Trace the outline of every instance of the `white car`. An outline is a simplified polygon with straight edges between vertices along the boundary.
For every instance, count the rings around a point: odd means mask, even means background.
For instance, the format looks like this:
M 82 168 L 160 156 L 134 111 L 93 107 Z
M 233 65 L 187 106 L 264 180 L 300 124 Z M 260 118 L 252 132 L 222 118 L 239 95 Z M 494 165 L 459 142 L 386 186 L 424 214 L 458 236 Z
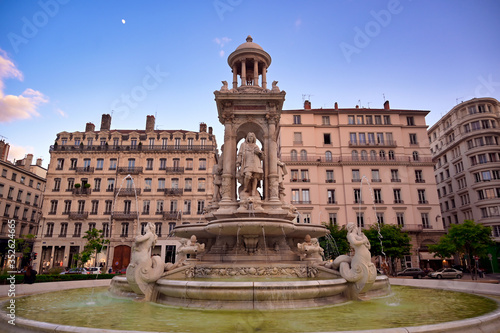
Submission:
M 429 274 L 430 277 L 440 279 L 444 278 L 461 279 L 463 275 L 462 271 L 456 269 L 450 268 L 443 268 Z
M 89 267 L 91 268 L 87 268 L 87 270 L 89 273 L 90 274 L 102 274 L 101 269 L 101 267 Z

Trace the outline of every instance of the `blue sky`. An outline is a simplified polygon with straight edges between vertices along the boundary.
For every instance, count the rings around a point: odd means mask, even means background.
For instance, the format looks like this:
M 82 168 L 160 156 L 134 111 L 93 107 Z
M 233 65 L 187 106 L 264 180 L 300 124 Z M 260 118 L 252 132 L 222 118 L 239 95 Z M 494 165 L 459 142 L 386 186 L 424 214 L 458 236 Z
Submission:
M 218 121 L 213 91 L 221 88 L 221 80 L 231 82 L 232 76 L 226 57 L 250 35 L 272 56 L 272 63 L 268 72 L 268 82 L 279 81 L 279 87 L 287 92 L 284 109 L 302 108 L 304 95 L 311 99 L 313 108 L 330 108 L 336 102 L 345 109 L 359 104 L 364 107 L 381 108 L 386 97 L 393 108 L 431 110 L 426 119 L 430 126 L 459 102 L 476 97 L 500 97 L 500 2 L 496 0 L 432 0 L 310 1 L 296 0 L 116 1 L 43 0 L 39 1 L 0 0 L 0 133 L 12 146 L 10 159 L 21 158 L 28 152 L 44 159 L 43 166 L 49 163 L 49 148 L 60 131 L 83 131 L 88 121 L 99 127 L 102 113 L 113 113 L 111 129 L 144 129 L 147 114 L 157 114 L 156 124 L 159 129 L 198 130 L 200 121 L 212 126 L 220 144 L 223 139 L 223 128 Z

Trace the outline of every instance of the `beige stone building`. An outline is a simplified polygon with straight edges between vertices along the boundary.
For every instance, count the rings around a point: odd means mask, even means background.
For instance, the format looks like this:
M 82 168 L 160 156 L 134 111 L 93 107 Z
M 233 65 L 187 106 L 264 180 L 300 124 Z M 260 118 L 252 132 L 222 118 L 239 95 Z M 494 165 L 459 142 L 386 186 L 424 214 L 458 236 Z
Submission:
M 281 160 L 286 163 L 288 172 L 285 181 L 287 199 L 298 208 L 300 222 L 317 224 L 330 222 L 341 226 L 355 220 L 361 228 L 368 228 L 378 222 L 403 226 L 403 230 L 409 232 L 412 239 L 412 255 L 406 257 L 403 266 L 440 267 L 442 263 L 427 252 L 427 245 L 435 243 L 443 233 L 431 155 L 427 138 L 425 118 L 429 111 L 391 109 L 388 100 L 382 109 L 352 108 L 340 109 L 337 104 L 331 109 L 312 109 L 310 101 L 305 101 L 303 110 L 283 110 L 281 118 L 280 144 Z
M 452 109 L 428 130 L 428 137 L 435 166 L 435 176 L 443 225 L 447 226 L 460 223 L 467 219 L 492 227 L 494 240 L 500 244 L 500 125 L 500 102 L 493 98 L 475 98 L 468 101 L 460 103 Z M 494 258 L 492 262 L 498 271 L 499 249 L 491 251 Z
M 8 225 L 8 220 L 15 220 L 15 237 L 18 238 L 29 234 L 36 235 L 41 215 L 41 209 L 43 197 L 43 193 L 46 181 L 45 177 L 47 170 L 42 167 L 42 159 L 37 159 L 36 164 L 32 165 L 33 155 L 29 154 L 23 159 L 12 163 L 8 161 L 9 144 L 2 140 L 0 143 L 0 209 L 1 218 L 0 241 L 0 268 L 4 269 L 7 262 L 5 256 L 7 253 L 8 240 L 10 235 Z M 17 256 L 16 263 L 19 269 L 22 265 L 21 258 Z
M 42 220 L 34 250 L 39 253 L 37 267 L 47 268 L 60 266 L 66 267 L 75 265 L 74 255 L 83 250 L 85 232 L 93 228 L 103 230 L 104 236 L 110 240 L 109 249 L 97 256 L 95 264 L 109 267 L 110 263 L 115 270 L 127 267 L 134 238 L 142 233 L 147 222 L 155 223 L 158 240 L 152 254 L 160 255 L 165 262 L 175 260 L 175 248 L 180 244 L 177 238 L 168 236 L 176 224 L 189 224 L 201 221 L 203 212 L 213 196 L 213 185 L 212 168 L 217 162 L 217 144 L 211 128 L 202 122 L 199 132 L 182 130 L 155 130 L 155 116 L 147 116 L 145 130 L 111 130 L 111 115 L 103 115 L 100 130 L 96 130 L 94 124 L 88 122 L 84 132 L 60 132 L 50 150 L 51 158 L 48 171 Z

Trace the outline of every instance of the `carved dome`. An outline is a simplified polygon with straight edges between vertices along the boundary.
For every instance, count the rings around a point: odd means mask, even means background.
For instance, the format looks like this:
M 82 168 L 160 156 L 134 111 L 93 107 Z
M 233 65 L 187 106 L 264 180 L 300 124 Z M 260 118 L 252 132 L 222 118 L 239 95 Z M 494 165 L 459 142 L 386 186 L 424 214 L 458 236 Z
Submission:
M 259 45 L 256 43 L 254 43 L 252 37 L 249 35 L 246 40 L 246 43 L 244 43 L 240 45 L 236 48 L 236 50 L 245 49 L 256 49 L 264 51 L 263 50 L 263 48 Z

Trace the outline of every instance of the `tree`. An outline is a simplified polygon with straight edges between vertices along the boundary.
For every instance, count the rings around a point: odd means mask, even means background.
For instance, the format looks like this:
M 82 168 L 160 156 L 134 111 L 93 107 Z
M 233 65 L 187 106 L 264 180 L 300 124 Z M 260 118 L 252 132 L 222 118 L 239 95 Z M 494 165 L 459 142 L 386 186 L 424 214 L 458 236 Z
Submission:
M 18 253 L 22 253 L 22 258 L 21 262 L 23 266 L 30 261 L 31 257 L 32 247 L 34 240 L 36 236 L 32 234 L 26 234 L 28 235 L 23 235 L 16 239 L 15 246 L 15 252 Z
M 470 259 L 466 261 L 468 269 L 472 272 L 477 270 L 473 270 L 472 259 L 474 256 L 485 257 L 488 252 L 488 247 L 494 245 L 491 234 L 491 228 L 474 222 L 473 220 L 466 220 L 461 224 L 451 224 L 447 234 L 441 237 L 439 242 L 434 245 L 429 245 L 429 251 L 442 258 L 446 258 L 458 253 L 461 258 L 464 254 Z M 473 267 L 477 269 L 479 267 Z
M 411 245 L 410 243 L 411 239 L 408 233 L 402 231 L 400 226 L 383 224 L 385 225 L 380 225 L 380 236 L 379 233 L 379 229 L 377 225 L 372 225 L 370 229 L 363 231 L 369 240 L 372 248 L 370 249 L 372 256 L 387 256 L 391 265 L 390 269 L 394 272 L 395 268 L 394 264 L 396 259 L 401 259 L 410 254 Z
M 345 226 L 340 227 L 337 225 L 330 224 L 324 226 L 326 226 L 330 232 L 330 236 L 325 237 L 321 237 L 319 241 L 321 246 L 325 251 L 325 256 L 327 260 L 332 259 L 337 256 L 343 254 L 349 253 L 350 249 L 349 243 L 347 241 L 347 231 Z
M 103 237 L 103 231 L 95 228 L 87 231 L 85 236 L 82 237 L 88 240 L 84 247 L 83 251 L 76 255 L 75 258 L 79 263 L 79 266 L 81 266 L 92 258 L 92 256 L 96 259 L 98 253 L 102 251 L 106 244 L 109 244 L 109 240 Z

